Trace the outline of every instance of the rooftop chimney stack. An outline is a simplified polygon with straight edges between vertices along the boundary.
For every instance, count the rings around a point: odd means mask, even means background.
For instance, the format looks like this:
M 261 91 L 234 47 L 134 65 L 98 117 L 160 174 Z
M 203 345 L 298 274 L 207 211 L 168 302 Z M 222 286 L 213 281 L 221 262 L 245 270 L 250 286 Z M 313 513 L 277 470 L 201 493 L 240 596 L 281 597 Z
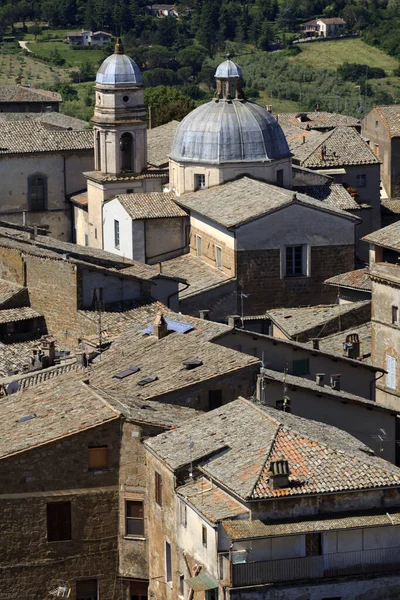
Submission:
M 42 358 L 42 367 L 45 368 L 55 365 L 55 354 L 56 350 L 55 345 L 55 339 L 50 337 L 46 337 L 41 339 L 41 349 L 43 357 Z
M 289 478 L 290 472 L 289 467 L 288 460 L 284 459 L 278 459 L 280 460 L 271 461 L 270 466 L 270 470 L 271 474 L 270 479 L 270 485 L 273 490 L 284 488 L 288 487 L 289 483 Z
M 316 384 L 322 387 L 324 386 L 324 380 L 325 374 L 323 373 L 316 373 Z
M 348 334 L 344 343 L 343 344 L 343 348 L 344 352 L 348 358 L 356 359 L 360 357 L 360 342 L 359 337 L 357 333 Z
M 320 110 L 320 103 L 316 103 L 315 108 L 315 109 L 318 113 Z
M 332 374 L 330 379 L 331 383 L 331 387 L 333 390 L 340 391 L 340 381 L 341 377 L 340 374 Z
M 319 350 L 319 338 L 313 338 L 312 341 L 313 349 L 318 350 Z
M 165 337 L 168 333 L 168 325 L 166 320 L 162 313 L 158 313 L 155 319 L 154 324 L 154 334 L 159 340 Z
M 232 315 L 228 316 L 228 325 L 233 328 L 237 328 L 239 325 L 241 319 L 239 315 Z
M 207 320 L 209 320 L 209 310 L 205 309 L 199 311 L 199 315 L 200 319 Z
M 266 105 L 266 110 L 270 113 L 272 113 L 272 105 Z

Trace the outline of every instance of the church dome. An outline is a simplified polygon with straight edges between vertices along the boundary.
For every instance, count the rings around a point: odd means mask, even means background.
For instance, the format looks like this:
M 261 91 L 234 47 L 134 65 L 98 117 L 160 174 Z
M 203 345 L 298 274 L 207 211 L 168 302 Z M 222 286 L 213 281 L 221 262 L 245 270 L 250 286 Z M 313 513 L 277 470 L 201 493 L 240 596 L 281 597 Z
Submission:
M 269 112 L 259 105 L 245 100 L 241 89 L 242 73 L 240 67 L 228 59 L 218 67 L 216 72 L 217 86 L 216 99 L 197 108 L 186 116 L 179 125 L 176 132 L 170 157 L 178 162 L 183 161 L 213 164 L 236 162 L 268 161 L 291 157 L 291 153 L 282 129 L 277 121 Z
M 121 41 L 118 39 L 115 49 L 115 53 L 104 60 L 97 73 L 96 82 L 103 85 L 142 85 L 143 81 L 141 73 L 139 68 L 133 59 L 124 54 L 124 50 Z

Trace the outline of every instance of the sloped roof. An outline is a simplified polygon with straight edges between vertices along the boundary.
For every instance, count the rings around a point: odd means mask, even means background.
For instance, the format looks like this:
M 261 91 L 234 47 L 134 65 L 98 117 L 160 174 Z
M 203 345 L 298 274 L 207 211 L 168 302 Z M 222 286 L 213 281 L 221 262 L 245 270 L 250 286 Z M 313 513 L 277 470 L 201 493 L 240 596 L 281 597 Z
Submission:
M 0 311 L 0 324 L 4 324 L 18 321 L 29 320 L 34 318 L 38 318 L 44 316 L 29 307 L 19 307 L 21 308 L 4 309 Z
M 162 262 L 162 272 L 173 277 L 182 277 L 189 283 L 189 287 L 185 289 L 183 288 L 179 295 L 180 299 L 196 294 L 207 288 L 211 288 L 226 284 L 231 278 L 222 271 L 206 263 L 202 259 L 190 254 L 185 254 L 175 258 Z
M 177 488 L 175 492 L 202 514 L 212 523 L 216 523 L 221 520 L 248 514 L 248 510 L 228 494 L 214 485 L 210 481 L 202 477 Z
M 62 102 L 62 98 L 60 94 L 46 90 L 38 89 L 29 87 L 25 87 L 21 85 L 2 85 L 0 88 L 0 103 L 17 102 L 29 102 L 52 103 L 58 103 Z
M 362 208 L 349 193 L 342 184 L 332 184 L 328 185 L 320 185 L 298 186 L 296 189 L 300 192 L 323 202 L 331 206 L 345 210 L 359 210 Z
M 171 431 L 145 441 L 145 445 L 174 470 L 189 464 L 188 440 L 193 439 L 192 459 L 204 474 L 246 501 L 291 496 L 304 496 L 308 494 L 346 492 L 400 486 L 400 469 L 375 456 L 372 451 L 350 435 L 334 427 L 286 413 L 239 398 L 239 399 L 220 408 L 195 418 Z M 270 462 L 279 459 L 288 460 L 290 472 L 288 487 L 274 490 L 270 484 Z
M 59 112 L 54 111 L 50 112 L 35 113 L 15 112 L 4 112 L 0 113 L 0 121 L 30 121 L 28 122 L 36 121 L 40 123 L 48 129 L 63 130 L 78 130 L 76 131 L 84 130 L 89 124 L 85 121 Z
M 127 194 L 122 194 L 116 197 L 133 220 L 165 218 L 182 217 L 186 217 L 188 213 L 175 203 L 175 193 L 151 192 L 153 193 Z
M 379 159 L 357 131 L 351 127 L 338 127 L 330 131 L 321 134 L 317 137 L 307 137 L 302 145 L 290 145 L 292 151 L 294 155 L 294 161 L 308 168 L 329 168 L 350 165 L 379 164 Z
M 355 326 L 330 335 L 320 339 L 319 342 L 319 350 L 321 350 L 332 354 L 343 354 L 343 343 L 346 339 L 347 335 L 352 334 L 357 334 L 361 345 L 360 348 L 360 353 L 364 362 L 367 358 L 370 362 L 371 352 L 371 320 L 366 323 Z M 309 346 L 312 347 L 312 342 L 308 342 Z M 379 408 L 378 404 L 374 401 L 375 406 Z
M 384 105 L 382 106 L 376 106 L 374 109 L 377 114 L 380 118 L 387 129 L 391 137 L 400 137 L 400 105 Z
M 168 164 L 169 160 L 169 155 L 171 151 L 176 130 L 179 124 L 179 121 L 173 120 L 168 123 L 148 130 L 147 133 L 147 141 L 148 163 L 153 166 L 158 167 Z
M 227 227 L 237 227 L 269 213 L 294 203 L 324 211 L 331 212 L 339 216 L 350 219 L 359 219 L 338 208 L 326 204 L 307 195 L 298 193 L 267 183 L 255 180 L 246 176 L 237 180 L 213 187 L 185 194 L 177 198 L 176 202 L 186 208 L 203 215 Z
M 369 270 L 366 266 L 365 268 L 355 270 L 340 274 L 327 279 L 324 283 L 331 285 L 365 291 L 371 291 L 372 287 L 371 281 L 369 275 Z
M 400 251 L 400 221 L 378 230 L 373 232 L 363 237 L 362 239 L 367 242 L 392 249 L 396 251 Z
M 278 116 L 280 124 L 284 127 L 291 126 L 305 130 L 322 129 L 330 129 L 341 126 L 356 127 L 360 127 L 360 120 L 354 117 L 337 113 L 333 113 L 322 111 L 313 111 L 315 112 L 299 113 L 280 113 Z
M 24 154 L 50 152 L 70 151 L 93 150 L 93 133 L 88 130 L 76 131 L 78 130 L 50 130 L 44 124 L 37 121 L 0 121 L 0 155 L 11 154 Z
M 0 279 L 0 307 L 14 296 L 22 292 L 26 288 L 15 283 L 2 279 Z

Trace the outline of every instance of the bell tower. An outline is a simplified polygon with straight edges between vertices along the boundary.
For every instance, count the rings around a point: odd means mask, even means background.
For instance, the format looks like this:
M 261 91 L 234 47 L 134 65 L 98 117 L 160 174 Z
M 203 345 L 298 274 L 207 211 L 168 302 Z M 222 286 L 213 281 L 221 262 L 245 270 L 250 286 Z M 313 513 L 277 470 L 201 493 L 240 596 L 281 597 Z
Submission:
M 87 180 L 88 204 L 87 237 L 89 246 L 103 249 L 103 208 L 104 202 L 128 191 L 142 192 L 140 182 L 141 176 L 147 167 L 147 131 L 146 110 L 144 102 L 144 87 L 141 73 L 135 62 L 125 54 L 122 42 L 118 38 L 115 48 L 115 52 L 103 62 L 96 76 L 95 95 L 95 109 L 92 121 L 94 134 L 94 172 L 85 173 Z

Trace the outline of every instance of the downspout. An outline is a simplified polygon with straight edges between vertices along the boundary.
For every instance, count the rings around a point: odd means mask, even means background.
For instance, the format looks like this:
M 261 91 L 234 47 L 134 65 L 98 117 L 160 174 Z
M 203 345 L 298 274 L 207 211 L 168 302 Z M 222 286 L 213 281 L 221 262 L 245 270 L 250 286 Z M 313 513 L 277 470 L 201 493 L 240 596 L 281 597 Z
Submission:
M 167 296 L 167 307 L 170 308 L 171 308 L 170 303 L 170 298 L 171 298 L 176 295 L 177 295 L 182 291 L 184 291 L 190 287 L 190 285 L 191 284 L 188 283 L 184 284 L 186 287 L 179 289 L 175 292 L 174 292 Z
M 370 383 L 370 398 L 372 401 L 372 386 L 374 385 L 376 391 L 376 383 L 384 376 L 386 372 L 384 370 L 377 378 L 373 379 Z M 376 393 L 374 395 L 374 401 L 376 401 Z

